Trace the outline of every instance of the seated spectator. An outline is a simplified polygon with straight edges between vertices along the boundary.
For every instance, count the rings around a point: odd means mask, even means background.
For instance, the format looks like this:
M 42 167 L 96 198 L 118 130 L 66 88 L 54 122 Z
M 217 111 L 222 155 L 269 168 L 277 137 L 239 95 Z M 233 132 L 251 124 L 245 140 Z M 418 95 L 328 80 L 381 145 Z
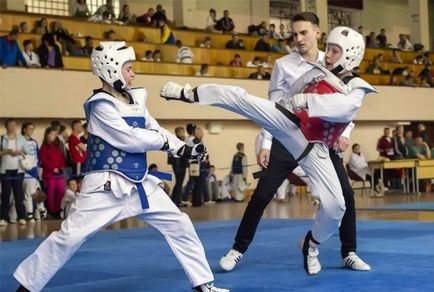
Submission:
M 227 42 L 225 46 L 226 49 L 244 49 L 244 45 L 241 45 L 241 42 L 242 40 L 238 38 L 238 34 L 235 32 L 233 32 L 232 35 L 232 39 Z
M 39 46 L 37 50 L 37 54 L 39 55 L 41 66 L 47 68 L 64 68 L 62 56 L 59 46 L 55 44 L 53 35 L 49 34 L 45 34 L 42 38 L 42 42 L 40 46 Z
M 376 39 L 379 47 L 381 48 L 385 48 L 388 47 L 387 40 L 387 38 L 385 34 L 385 30 L 386 29 L 382 28 L 379 35 L 377 35 Z
M 279 39 L 277 43 L 271 46 L 271 51 L 273 52 L 286 53 L 290 53 L 289 48 L 287 44 L 287 40 L 285 39 Z
M 252 36 L 260 36 L 265 33 L 267 33 L 268 35 L 267 25 L 266 21 L 262 21 L 259 25 L 250 25 L 248 28 L 248 34 Z
M 428 81 L 426 77 L 421 76 L 420 79 L 420 87 L 426 87 L 428 88 L 433 86 L 428 82 Z
M 398 63 L 402 64 L 403 62 L 401 58 L 400 59 L 399 51 L 395 49 L 393 50 L 392 51 L 392 56 L 391 56 L 389 61 L 393 63 Z
M 27 66 L 27 63 L 21 51 L 17 42 L 18 37 L 19 33 L 17 30 L 11 30 L 7 36 L 0 37 L 0 65 L 4 68 L 11 66 L 16 66 L 20 64 Z
M 176 43 L 176 45 L 178 49 L 176 57 L 176 62 L 179 63 L 186 63 L 190 64 L 193 63 L 193 53 L 191 49 L 187 46 L 184 46 L 181 41 L 182 40 L 177 40 Z
M 145 53 L 144 57 L 140 59 L 143 61 L 147 61 L 150 62 L 154 61 L 152 55 L 153 57 L 153 52 L 151 50 L 147 50 Z
M 429 82 L 431 81 L 433 77 L 431 72 L 431 68 L 430 65 L 425 65 L 425 66 L 421 71 L 418 76 L 418 77 L 422 77 L 427 78 L 425 79 Z
M 168 20 L 165 13 L 165 10 L 163 9 L 161 4 L 156 5 L 156 9 L 155 13 L 151 16 L 151 25 L 156 26 L 161 28 L 160 22 L 163 21 L 164 23 L 168 23 Z
M 235 25 L 233 21 L 229 16 L 229 12 L 228 10 L 224 10 L 223 14 L 224 16 L 219 20 L 217 22 L 214 28 L 218 31 L 222 31 L 224 33 L 228 33 L 232 32 L 235 28 Z
M 273 23 L 269 25 L 268 34 L 269 38 L 273 38 L 276 31 L 275 27 L 275 23 L 274 25 Z
M 141 16 L 137 17 L 136 22 L 143 25 L 148 26 L 150 26 L 152 21 L 152 17 L 155 12 L 154 8 L 150 7 L 146 13 Z
M 35 31 L 36 34 L 44 34 L 49 33 L 48 26 L 48 22 L 46 18 L 41 18 L 38 22 L 37 20 Z
M 409 40 L 407 36 L 403 34 L 400 34 L 399 37 L 399 41 L 397 45 L 399 49 L 405 51 L 409 51 L 413 50 L 413 47 Z
M 396 75 L 391 75 L 390 78 L 388 85 L 395 86 L 399 85 L 397 79 Z
M 107 14 L 109 19 L 117 17 L 116 16 L 114 11 L 114 7 L 112 1 L 113 0 L 106 0 L 106 4 L 101 5 L 97 10 L 94 15 L 97 15 L 102 17 L 103 13 L 105 13 Z
M 59 21 L 56 21 L 52 23 L 53 30 L 52 28 L 52 33 L 55 37 L 55 41 L 57 41 L 62 45 L 63 51 L 66 55 L 80 55 L 82 50 L 77 48 L 77 43 L 78 43 L 70 34 L 66 28 L 64 28 L 63 22 Z
M 270 61 L 271 59 L 271 55 L 267 55 L 267 58 L 266 56 L 265 60 L 262 61 L 261 65 L 265 68 L 272 68 L 273 66 Z
M 23 52 L 23 56 L 26 62 L 29 67 L 41 67 L 40 61 L 39 60 L 39 56 L 34 52 L 34 48 L 33 43 L 31 40 L 28 39 L 23 41 L 23 48 L 24 48 Z
M 363 37 L 364 33 L 364 27 L 363 26 L 359 26 L 358 29 L 358 33 L 360 33 Z
M 290 36 L 289 31 L 288 33 L 285 29 L 285 25 L 284 24 L 280 24 L 279 28 L 279 32 L 274 32 L 273 37 L 275 39 L 288 39 Z
M 413 61 L 413 64 L 423 64 L 423 59 L 424 61 L 423 55 L 419 54 L 420 55 L 417 55 Z
M 392 74 L 393 75 L 398 75 L 405 76 L 409 75 L 409 67 L 407 66 L 403 66 L 405 67 L 397 67 L 393 69 Z
M 427 159 L 431 159 L 431 152 L 428 145 L 423 139 L 422 137 L 416 137 L 414 140 L 414 146 L 409 149 L 409 157 L 423 160 Z
M 110 30 L 106 32 L 105 35 L 107 41 L 116 41 L 116 32 L 114 30 Z
M 406 78 L 400 82 L 400 85 L 403 86 L 413 87 L 417 87 L 417 85 L 413 82 L 411 74 L 408 75 L 404 77 Z
M 215 10 L 211 8 L 209 11 L 209 15 L 206 20 L 205 31 L 212 32 L 216 32 L 215 28 L 216 22 L 217 24 L 216 16 L 216 12 Z
M 298 50 L 294 40 L 291 36 L 288 40 L 288 44 L 290 49 L 290 52 L 297 52 Z
M 63 197 L 61 204 L 61 211 L 60 216 L 62 219 L 66 219 L 70 211 L 71 205 L 75 202 L 79 192 L 77 180 L 74 178 L 70 178 L 67 182 L 67 188 Z
M 210 76 L 208 75 L 209 65 L 207 64 L 201 64 L 201 66 L 200 71 L 196 72 L 195 75 L 196 76 Z
M 161 51 L 157 49 L 158 50 L 155 50 L 152 56 L 154 62 L 162 62 L 162 58 Z
M 29 27 L 27 23 L 28 22 L 21 22 L 19 26 L 19 32 L 22 33 L 28 33 L 30 32 Z
M 77 17 L 87 17 L 91 14 L 89 9 L 86 3 L 86 0 L 77 0 L 75 4 L 72 12 L 72 16 Z
M 352 152 L 350 156 L 349 162 L 349 166 L 352 171 L 358 175 L 361 179 L 366 180 L 371 182 L 372 177 L 375 173 L 374 180 L 375 187 L 374 189 L 377 197 L 382 194 L 381 190 L 382 186 L 379 177 L 377 177 L 376 173 L 372 171 L 369 167 L 366 159 L 361 152 L 360 145 L 356 143 L 352 145 Z
M 369 74 L 388 74 L 391 73 L 387 70 L 383 69 L 380 65 L 380 59 L 377 57 L 375 57 L 373 61 L 366 69 L 366 73 Z
M 211 38 L 207 36 L 204 40 L 200 45 L 201 48 L 212 48 L 212 40 Z
M 371 32 L 367 37 L 366 35 L 366 48 L 378 48 L 379 46 L 376 39 L 376 36 L 375 32 Z
M 324 32 L 322 33 L 321 34 L 321 38 L 320 36 L 319 42 L 326 43 L 327 38 L 327 34 Z
M 119 14 L 118 21 L 119 21 L 125 24 L 131 23 L 132 21 L 135 17 L 131 14 L 130 9 L 128 4 L 124 4 L 122 8 L 122 9 Z
M 176 43 L 174 35 L 172 31 L 168 25 L 165 20 L 161 19 L 162 20 L 159 20 L 158 24 L 160 28 L 161 43 L 166 44 L 174 44 Z
M 267 33 L 263 33 L 260 38 L 257 42 L 254 49 L 256 51 L 264 51 L 269 52 L 271 49 L 271 47 L 269 43 L 269 37 Z
M 235 54 L 234 58 L 229 62 L 229 66 L 240 67 L 244 66 L 242 65 L 241 56 L 239 54 Z
M 93 38 L 90 36 L 86 36 L 85 39 L 85 44 L 82 48 L 84 56 L 85 55 L 90 56 L 93 50 Z
M 257 72 L 251 73 L 248 78 L 251 79 L 266 80 L 270 80 L 271 76 L 270 73 L 266 72 L 266 70 L 264 66 L 260 65 L 257 68 Z
M 432 62 L 430 58 L 430 54 L 429 52 L 425 52 L 423 55 L 423 64 L 426 65 L 432 65 Z
M 255 56 L 253 60 L 247 62 L 246 67 L 257 67 L 261 65 L 262 64 L 262 60 L 259 56 Z

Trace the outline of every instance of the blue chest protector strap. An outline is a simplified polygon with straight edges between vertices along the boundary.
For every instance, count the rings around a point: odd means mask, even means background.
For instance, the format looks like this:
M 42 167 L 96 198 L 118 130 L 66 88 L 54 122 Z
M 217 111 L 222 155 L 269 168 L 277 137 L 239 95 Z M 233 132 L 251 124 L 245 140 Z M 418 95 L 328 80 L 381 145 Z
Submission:
M 136 185 L 139 195 L 141 203 L 142 209 L 147 209 L 149 208 L 149 204 L 145 190 L 142 184 L 143 183 L 137 183 Z M 148 175 L 152 175 L 160 179 L 165 180 L 171 181 L 172 179 L 172 175 L 169 173 L 159 172 L 154 171 L 150 171 L 149 170 Z

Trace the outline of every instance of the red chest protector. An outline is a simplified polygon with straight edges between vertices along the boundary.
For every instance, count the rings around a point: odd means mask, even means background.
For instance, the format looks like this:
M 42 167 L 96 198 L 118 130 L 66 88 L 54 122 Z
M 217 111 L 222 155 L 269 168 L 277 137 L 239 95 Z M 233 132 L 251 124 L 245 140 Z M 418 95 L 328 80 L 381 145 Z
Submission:
M 334 123 L 323 120 L 319 118 L 311 117 L 308 116 L 308 111 L 305 109 L 301 109 L 294 112 L 294 113 L 300 120 L 300 129 L 308 141 L 321 141 L 328 145 L 329 147 L 333 147 L 335 143 L 345 129 L 349 123 Z M 335 93 L 340 92 L 335 88 L 331 84 L 324 79 L 320 81 L 309 85 L 305 88 L 304 93 L 313 93 L 322 94 Z

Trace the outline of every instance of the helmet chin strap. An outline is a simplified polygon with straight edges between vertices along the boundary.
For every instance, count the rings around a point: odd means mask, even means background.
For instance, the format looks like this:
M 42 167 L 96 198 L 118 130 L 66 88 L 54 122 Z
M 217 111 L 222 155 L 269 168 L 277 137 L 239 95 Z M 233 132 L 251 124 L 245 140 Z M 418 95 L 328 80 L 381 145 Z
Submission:
M 335 75 L 338 76 L 340 73 L 344 68 L 340 65 L 338 65 L 338 66 L 334 68 L 331 70 L 329 71 L 331 72 Z
M 131 96 L 127 91 L 126 89 L 122 88 L 123 83 L 122 82 L 121 80 L 118 80 L 113 83 L 113 88 L 120 93 L 125 96 L 128 97 L 129 104 L 133 104 L 134 102 L 133 98 Z

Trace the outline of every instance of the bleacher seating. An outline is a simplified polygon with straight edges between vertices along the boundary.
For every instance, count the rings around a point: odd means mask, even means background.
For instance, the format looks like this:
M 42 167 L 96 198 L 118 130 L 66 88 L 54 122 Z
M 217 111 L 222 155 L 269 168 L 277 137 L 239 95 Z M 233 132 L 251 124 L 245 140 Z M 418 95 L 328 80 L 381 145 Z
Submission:
M 208 75 L 217 77 L 238 78 L 247 78 L 250 73 L 255 72 L 256 68 L 238 67 L 227 66 L 236 53 L 240 54 L 244 65 L 256 56 L 266 59 L 269 55 L 271 64 L 284 54 L 267 52 L 257 52 L 252 50 L 259 38 L 246 35 L 241 35 L 247 50 L 230 50 L 224 48 L 227 41 L 231 39 L 231 35 L 210 33 L 198 30 L 173 30 L 176 38 L 181 39 L 183 43 L 191 47 L 194 55 L 194 64 L 175 64 L 177 48 L 173 45 L 165 45 L 160 43 L 160 32 L 158 28 L 133 25 L 119 25 L 94 23 L 78 18 L 13 12 L 3 12 L 2 17 L 2 23 L 3 35 L 9 29 L 23 21 L 28 22 L 31 28 L 41 17 L 46 17 L 49 23 L 60 20 L 71 33 L 75 34 L 82 45 L 84 44 L 84 36 L 91 35 L 97 42 L 104 39 L 104 33 L 112 28 L 116 33 L 116 37 L 125 40 L 135 48 L 138 60 L 143 57 L 146 50 L 152 51 L 159 49 L 162 53 L 163 63 L 138 61 L 135 69 L 137 73 L 177 75 L 192 75 L 199 70 L 200 63 L 206 63 L 210 65 Z M 365 56 L 360 66 L 361 76 L 373 85 L 385 85 L 390 83 L 391 75 L 363 74 L 375 56 L 381 53 L 384 57 L 381 67 L 392 72 L 394 68 L 407 66 L 417 74 L 423 69 L 424 65 L 416 65 L 412 63 L 417 54 L 416 52 L 399 52 L 404 64 L 399 64 L 387 62 L 392 54 L 392 49 L 366 49 Z M 90 70 L 89 60 L 85 57 L 64 56 L 64 64 L 66 69 L 77 70 Z M 20 34 L 19 42 L 21 46 L 23 39 L 30 39 L 34 41 L 36 48 L 40 43 L 42 35 L 32 34 Z M 199 45 L 207 35 L 212 38 L 214 49 L 199 48 Z M 137 42 L 146 35 L 147 42 Z M 402 80 L 402 76 L 397 76 L 398 83 Z M 431 58 L 434 59 L 434 53 L 431 53 Z M 413 81 L 417 82 L 416 76 Z

